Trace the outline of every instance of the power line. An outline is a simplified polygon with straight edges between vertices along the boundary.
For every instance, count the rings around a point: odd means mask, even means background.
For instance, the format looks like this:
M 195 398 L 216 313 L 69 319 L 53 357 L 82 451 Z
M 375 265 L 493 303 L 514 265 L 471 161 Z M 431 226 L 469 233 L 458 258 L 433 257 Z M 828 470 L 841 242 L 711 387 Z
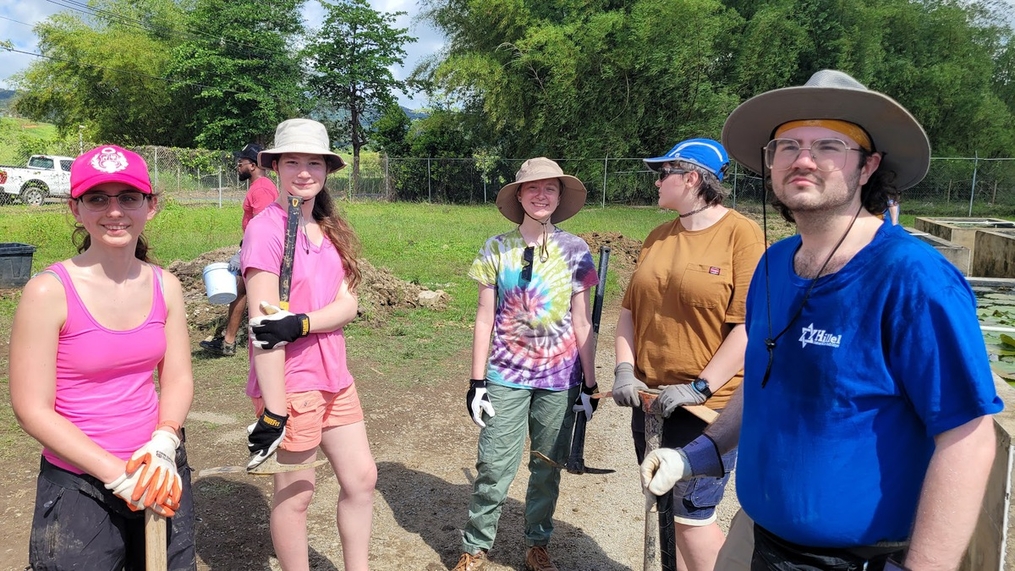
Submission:
M 241 95 L 254 95 L 248 92 L 243 92 L 217 86 L 212 86 L 200 83 L 190 81 L 168 78 L 120 68 L 116 68 L 83 62 L 79 60 L 60 58 L 16 49 L 0 44 L 0 48 L 12 52 L 79 66 L 105 70 L 121 74 L 143 77 L 157 80 L 172 84 L 184 85 L 204 88 L 215 89 L 223 92 Z
M 183 41 L 206 40 L 222 45 L 232 45 L 240 49 L 243 54 L 250 58 L 255 58 L 268 51 L 257 46 L 233 40 L 228 40 L 223 37 L 195 30 L 187 30 L 185 35 L 176 31 L 157 28 L 140 20 L 109 11 L 91 7 L 87 3 L 74 0 L 46 0 L 58 6 L 84 14 L 91 17 L 100 17 L 113 22 L 118 22 L 133 28 L 170 36 Z

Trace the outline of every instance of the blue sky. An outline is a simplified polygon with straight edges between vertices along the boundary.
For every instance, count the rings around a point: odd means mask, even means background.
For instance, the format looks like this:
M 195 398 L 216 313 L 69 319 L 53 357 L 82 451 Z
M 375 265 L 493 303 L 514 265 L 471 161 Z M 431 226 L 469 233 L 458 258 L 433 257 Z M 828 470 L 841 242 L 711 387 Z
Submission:
M 0 41 L 11 41 L 17 51 L 38 53 L 37 39 L 32 30 L 35 24 L 62 10 L 67 10 L 66 3 L 49 0 L 0 0 Z M 418 9 L 415 0 L 370 0 L 371 6 L 376 10 L 389 13 L 403 11 L 408 13 L 397 20 L 396 25 L 409 29 L 409 35 L 419 38 L 416 42 L 406 46 L 407 56 L 404 67 L 391 70 L 396 78 L 403 79 L 408 75 L 419 60 L 440 50 L 445 39 L 429 26 L 414 21 Z M 23 70 L 40 58 L 0 49 L 0 88 L 10 88 L 8 78 L 13 74 Z M 315 0 L 308 0 L 303 15 L 308 22 L 320 22 L 323 14 L 323 7 Z M 399 94 L 399 100 L 402 105 L 411 109 L 417 109 L 427 104 L 423 95 L 412 98 L 405 94 Z

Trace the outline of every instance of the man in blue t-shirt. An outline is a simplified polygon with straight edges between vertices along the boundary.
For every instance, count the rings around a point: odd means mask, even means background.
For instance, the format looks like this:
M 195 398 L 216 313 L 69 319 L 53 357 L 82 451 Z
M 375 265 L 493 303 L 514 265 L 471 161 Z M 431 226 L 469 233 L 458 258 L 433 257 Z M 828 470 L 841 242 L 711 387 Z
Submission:
M 648 456 L 642 466 L 643 485 L 657 495 L 690 475 L 722 474 L 721 454 L 739 443 L 737 490 L 741 506 L 715 570 L 910 569 L 956 569 L 975 527 L 996 445 L 990 416 L 1003 408 L 994 386 L 970 288 L 961 274 L 933 249 L 878 217 L 893 196 L 923 179 L 929 167 L 930 144 L 920 124 L 900 104 L 839 71 L 823 70 L 813 75 L 805 85 L 766 92 L 743 103 L 726 119 L 721 142 L 738 162 L 762 174 L 774 193 L 773 206 L 798 229 L 798 234 L 772 245 L 760 262 L 748 291 L 746 324 L 748 340 L 742 389 L 707 433 L 681 450 L 662 449 Z

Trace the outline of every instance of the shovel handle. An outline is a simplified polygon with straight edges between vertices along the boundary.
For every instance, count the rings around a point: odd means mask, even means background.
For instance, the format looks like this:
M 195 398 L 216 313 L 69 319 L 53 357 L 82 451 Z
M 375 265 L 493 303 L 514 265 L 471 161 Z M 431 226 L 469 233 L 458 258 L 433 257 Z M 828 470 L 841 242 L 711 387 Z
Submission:
M 145 509 L 145 565 L 146 571 L 166 571 L 168 566 L 167 559 L 167 539 L 166 518 L 149 509 Z

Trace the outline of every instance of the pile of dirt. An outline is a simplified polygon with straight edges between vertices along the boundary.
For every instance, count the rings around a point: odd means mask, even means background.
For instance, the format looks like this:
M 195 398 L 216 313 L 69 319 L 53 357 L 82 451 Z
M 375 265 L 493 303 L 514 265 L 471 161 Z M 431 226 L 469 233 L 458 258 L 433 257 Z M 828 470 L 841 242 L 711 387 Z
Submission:
M 375 267 L 363 258 L 359 260 L 362 279 L 358 289 L 359 305 L 357 318 L 359 323 L 371 325 L 382 323 L 387 315 L 394 310 L 424 306 L 438 310 L 446 309 L 451 297 L 443 290 L 431 291 L 421 286 L 399 279 L 388 269 Z M 204 253 L 192 260 L 172 262 L 166 269 L 179 279 L 183 288 L 188 323 L 192 331 L 200 332 L 209 337 L 216 335 L 224 328 L 228 306 L 208 304 L 203 277 L 203 270 L 208 264 L 227 261 L 236 253 L 236 248 L 229 246 Z

